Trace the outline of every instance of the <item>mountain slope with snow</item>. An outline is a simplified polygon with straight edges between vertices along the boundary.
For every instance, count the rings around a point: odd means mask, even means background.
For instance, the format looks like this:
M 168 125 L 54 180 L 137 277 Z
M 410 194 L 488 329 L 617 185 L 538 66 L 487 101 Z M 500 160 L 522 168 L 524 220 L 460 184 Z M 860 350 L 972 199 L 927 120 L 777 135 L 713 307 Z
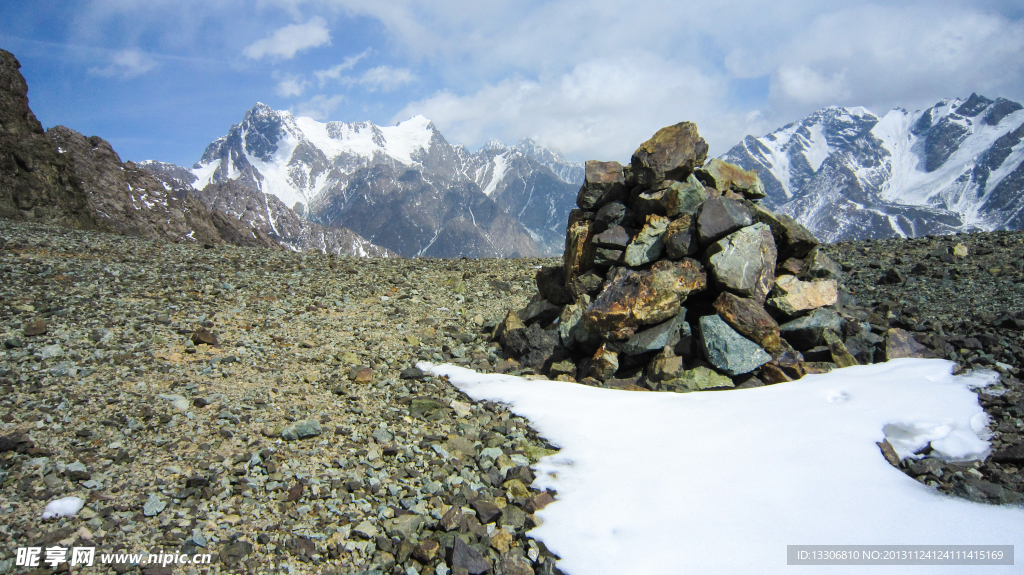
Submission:
M 757 171 L 766 186 L 768 206 L 799 219 L 824 241 L 951 233 L 977 230 L 1022 229 L 1024 222 L 1024 106 L 1002 98 L 993 100 L 973 94 L 967 99 L 943 100 L 927 110 L 912 112 L 896 108 L 881 118 L 862 108 L 828 107 L 760 138 L 749 136 L 721 158 Z
M 419 116 L 386 128 L 369 123 L 320 122 L 258 104 L 223 137 L 210 144 L 192 171 L 196 190 L 218 182 L 236 181 L 275 197 L 307 219 L 329 227 L 345 226 L 371 242 L 405 256 L 460 257 L 508 257 L 558 254 L 562 251 L 565 225 L 582 177 L 582 167 L 527 139 L 512 147 L 494 140 L 475 153 L 447 142 L 429 119 Z

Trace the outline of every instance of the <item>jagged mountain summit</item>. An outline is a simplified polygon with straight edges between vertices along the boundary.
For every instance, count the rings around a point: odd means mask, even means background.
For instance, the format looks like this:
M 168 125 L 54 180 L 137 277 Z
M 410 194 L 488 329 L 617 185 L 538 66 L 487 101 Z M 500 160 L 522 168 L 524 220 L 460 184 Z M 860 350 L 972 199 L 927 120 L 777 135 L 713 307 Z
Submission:
M 828 107 L 760 138 L 750 136 L 723 155 L 722 159 L 757 171 L 769 195 L 764 202 L 779 212 L 794 216 L 824 241 L 927 235 L 1024 227 L 1024 132 L 1024 106 L 1002 98 L 992 100 L 973 93 L 969 98 L 944 100 L 925 110 L 912 112 L 896 108 L 880 118 L 863 108 Z
M 510 147 L 494 140 L 475 153 L 449 143 L 429 120 L 419 115 L 387 128 L 370 123 L 320 122 L 258 103 L 223 137 L 212 142 L 191 170 L 194 189 L 233 180 L 276 198 L 307 219 L 329 227 L 347 227 L 369 241 L 404 256 L 457 257 L 515 257 L 556 254 L 562 250 L 566 220 L 582 177 L 582 167 L 528 139 Z

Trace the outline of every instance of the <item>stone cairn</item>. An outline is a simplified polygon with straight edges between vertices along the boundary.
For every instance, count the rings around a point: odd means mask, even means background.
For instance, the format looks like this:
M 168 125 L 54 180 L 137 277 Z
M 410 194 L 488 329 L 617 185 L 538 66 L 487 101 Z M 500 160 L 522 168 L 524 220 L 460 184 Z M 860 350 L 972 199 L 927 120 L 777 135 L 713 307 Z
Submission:
M 616 388 L 687 392 L 713 388 L 751 387 L 800 379 L 804 374 L 897 357 L 920 356 L 923 349 L 908 333 L 893 329 L 866 342 L 859 324 L 852 325 L 837 312 L 841 268 L 818 249 L 818 240 L 792 217 L 775 214 L 757 203 L 766 195 L 757 174 L 716 159 L 705 162 L 708 147 L 693 123 L 684 122 L 662 129 L 636 150 L 628 167 L 615 162 L 587 161 L 586 177 L 568 221 L 563 266 L 541 268 L 536 275 L 537 293 L 525 309 L 510 312 L 493 332 L 508 358 L 548 378 Z

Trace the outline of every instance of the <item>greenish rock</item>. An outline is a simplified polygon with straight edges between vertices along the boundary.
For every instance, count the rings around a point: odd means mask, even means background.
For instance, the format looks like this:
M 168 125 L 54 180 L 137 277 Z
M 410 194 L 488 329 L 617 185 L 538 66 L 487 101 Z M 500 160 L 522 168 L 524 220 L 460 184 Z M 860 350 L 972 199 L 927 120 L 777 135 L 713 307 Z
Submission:
M 625 263 L 625 252 L 622 250 L 617 250 L 599 247 L 595 249 L 593 262 L 595 266 L 606 266 L 621 265 Z
M 802 279 L 808 278 L 821 279 L 830 279 L 839 280 L 842 275 L 842 270 L 840 266 L 825 254 L 819 248 L 814 247 L 806 257 L 806 270 Z
M 722 192 L 731 190 L 742 194 L 749 199 L 760 199 L 766 197 L 764 186 L 755 170 L 747 170 L 713 157 L 702 169 L 697 171 L 697 176 L 703 180 L 705 184 Z
M 290 424 L 284 427 L 281 432 L 281 439 L 288 441 L 292 441 L 314 437 L 322 434 L 321 426 L 318 422 L 311 420 L 302 420 Z
M 701 340 L 707 360 L 715 367 L 729 375 L 737 375 L 750 372 L 773 359 L 766 351 L 753 342 L 745 338 L 734 330 L 718 315 L 702 316 L 699 321 Z
M 440 401 L 428 398 L 416 398 L 411 400 L 409 407 L 410 414 L 415 417 L 425 418 L 429 418 L 434 414 L 448 409 L 448 406 Z
M 790 258 L 804 258 L 819 243 L 812 233 L 791 217 L 786 215 L 778 215 L 772 212 L 767 208 L 759 204 L 746 201 L 743 203 L 750 211 L 754 223 L 764 223 L 770 227 L 776 243 L 779 261 L 784 261 Z
M 760 304 L 764 303 L 775 282 L 775 269 L 777 253 L 772 233 L 767 225 L 761 223 L 745 227 L 719 240 L 706 250 L 710 270 L 720 287 L 742 296 L 752 298 Z
M 805 350 L 825 344 L 824 334 L 827 329 L 837 333 L 842 329 L 842 319 L 833 309 L 819 308 L 806 315 L 784 324 L 779 327 L 782 337 L 794 347 L 799 350 Z
M 675 387 L 676 391 L 682 392 L 693 391 L 697 391 L 714 388 L 728 388 L 735 387 L 734 382 L 727 376 L 720 374 L 713 370 L 703 366 L 699 366 L 686 370 L 678 377 L 661 384 L 666 387 Z
M 590 302 L 589 295 L 583 294 L 579 302 L 564 307 L 560 316 L 557 329 L 562 343 L 565 347 L 573 347 L 577 345 L 594 345 L 598 344 L 596 336 L 586 331 L 582 321 L 583 315 Z
M 620 347 L 621 351 L 627 355 L 637 355 L 659 350 L 667 346 L 675 346 L 683 338 L 691 335 L 690 325 L 685 321 L 685 307 L 678 315 L 669 320 L 645 330 L 636 333 Z
M 692 173 L 685 182 L 667 181 L 668 185 L 661 197 L 661 206 L 668 217 L 675 217 L 686 214 L 693 215 L 697 213 L 700 207 L 707 199 L 707 194 L 703 185 Z
M 625 250 L 624 260 L 627 265 L 635 267 L 657 260 L 663 251 L 664 245 L 661 237 L 665 232 L 670 222 L 668 218 L 652 214 L 647 216 L 645 225 Z
M 152 517 L 157 515 L 163 511 L 167 506 L 167 502 L 163 499 L 159 497 L 156 493 L 149 494 L 149 496 L 143 507 L 143 514 L 147 517 Z

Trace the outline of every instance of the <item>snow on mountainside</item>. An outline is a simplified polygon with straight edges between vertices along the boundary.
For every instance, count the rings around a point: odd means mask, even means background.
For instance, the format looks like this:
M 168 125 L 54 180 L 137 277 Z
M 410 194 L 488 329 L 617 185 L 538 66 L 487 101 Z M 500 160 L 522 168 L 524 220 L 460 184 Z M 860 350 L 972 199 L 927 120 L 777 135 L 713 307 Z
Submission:
M 261 192 L 273 195 L 307 219 L 329 226 L 346 226 L 373 243 L 405 256 L 472 257 L 511 257 L 561 253 L 564 240 L 564 226 L 582 178 L 582 165 L 570 162 L 530 140 L 521 140 L 514 148 L 494 139 L 476 153 L 449 144 L 430 121 L 420 115 L 388 128 L 369 123 L 320 122 L 258 103 L 224 136 L 211 143 L 190 172 L 197 178 L 191 185 L 199 190 L 210 184 L 235 180 Z
M 828 107 L 760 138 L 749 136 L 721 158 L 758 171 L 767 189 L 766 203 L 778 211 L 794 216 L 825 241 L 948 233 L 976 230 L 1021 229 L 1024 223 L 1024 107 L 1003 98 L 992 100 L 973 94 L 966 100 L 944 100 L 927 110 L 912 112 L 896 108 L 881 118 L 862 108 Z

